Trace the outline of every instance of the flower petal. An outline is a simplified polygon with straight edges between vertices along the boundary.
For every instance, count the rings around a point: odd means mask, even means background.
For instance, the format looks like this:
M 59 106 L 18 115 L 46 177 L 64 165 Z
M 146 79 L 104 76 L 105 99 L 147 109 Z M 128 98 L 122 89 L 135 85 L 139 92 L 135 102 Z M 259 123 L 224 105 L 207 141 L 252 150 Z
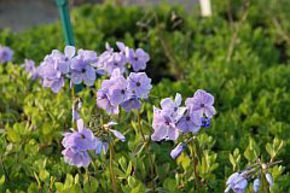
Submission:
M 77 127 L 79 131 L 83 130 L 84 128 L 84 121 L 82 119 L 78 119 L 77 122 Z
M 110 130 L 114 135 L 116 137 L 123 142 L 126 140 L 125 136 L 123 134 L 116 130 L 110 129 Z
M 185 146 L 183 143 L 179 143 L 170 153 L 170 156 L 174 159 L 175 159 L 180 156 L 180 155 L 183 151 Z
M 75 54 L 76 50 L 74 46 L 66 46 L 64 50 L 64 52 L 65 56 L 71 59 Z

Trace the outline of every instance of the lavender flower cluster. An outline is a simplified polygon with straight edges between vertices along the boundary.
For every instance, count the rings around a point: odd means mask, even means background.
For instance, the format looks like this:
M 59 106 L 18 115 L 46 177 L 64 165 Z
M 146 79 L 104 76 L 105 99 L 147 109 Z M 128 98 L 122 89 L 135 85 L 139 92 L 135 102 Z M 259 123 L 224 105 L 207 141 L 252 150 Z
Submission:
M 101 87 L 97 93 L 97 105 L 108 113 L 111 114 L 119 114 L 119 106 L 125 109 L 124 110 L 128 112 L 133 109 L 139 109 L 141 105 L 141 99 L 145 99 L 148 98 L 149 93 L 152 87 L 151 83 L 151 79 L 145 74 L 147 73 L 141 72 L 136 73 L 132 71 L 127 78 L 123 76 L 119 69 L 115 69 L 109 79 L 103 81 Z
M 112 48 L 107 45 L 107 50 L 99 57 L 98 67 L 105 70 L 105 71 L 112 76 L 108 79 L 103 81 L 101 87 L 97 93 L 97 106 L 105 110 L 109 114 L 119 114 L 119 108 L 121 107 L 128 112 L 133 109 L 139 109 L 141 105 L 141 99 L 147 99 L 149 94 L 152 87 L 151 83 L 151 79 L 147 76 L 145 72 L 137 72 L 141 70 L 145 70 L 147 63 L 150 59 L 148 54 L 139 48 L 134 50 L 126 46 L 122 42 L 117 42 L 117 45 L 120 51 L 115 53 Z M 131 65 L 134 72 L 131 72 L 128 77 L 125 78 L 123 75 L 126 69 L 125 66 L 127 63 Z
M 161 109 L 154 107 L 153 120 L 152 126 L 155 132 L 150 136 L 153 141 L 172 140 L 176 141 L 181 133 L 190 133 L 197 134 L 202 127 L 209 127 L 210 123 L 210 120 L 216 112 L 214 106 L 214 97 L 209 93 L 203 90 L 197 90 L 192 98 L 187 98 L 185 102 L 185 107 L 181 106 L 182 99 L 181 95 L 177 93 L 174 101 L 170 98 L 166 98 L 161 101 Z M 171 155 L 172 158 L 177 158 L 183 150 L 185 146 L 185 142 L 178 145 L 172 150 Z
M 248 185 L 248 180 L 246 180 L 250 177 L 249 172 L 249 170 L 246 170 L 242 172 L 237 172 L 232 174 L 228 179 L 226 183 L 227 187 L 225 191 L 225 193 L 229 193 L 231 190 L 235 193 L 244 193 Z M 253 192 L 255 193 L 259 192 L 260 186 L 261 186 L 260 179 L 261 178 L 256 178 L 253 183 Z M 268 183 L 270 187 L 274 185 L 273 179 L 270 173 L 266 173 L 265 176 Z
M 113 74 L 114 70 L 118 70 L 122 73 L 124 73 L 126 69 L 126 64 L 131 64 L 134 71 L 144 70 L 149 59 L 149 55 L 141 49 L 139 48 L 135 50 L 126 46 L 121 42 L 117 42 L 118 52 L 114 51 L 107 43 L 105 52 L 104 52 L 98 57 L 96 51 L 88 50 L 79 49 L 77 52 L 75 47 L 71 46 L 66 46 L 63 53 L 56 49 L 46 56 L 39 66 L 35 68 L 35 63 L 31 60 L 25 60 L 25 68 L 32 79 L 40 78 L 43 86 L 51 89 L 54 93 L 58 93 L 65 84 L 65 78 L 69 78 L 71 85 L 83 83 L 88 86 L 93 86 L 98 75 L 103 75 L 106 73 L 109 75 Z
M 64 161 L 70 165 L 81 167 L 87 167 L 91 163 L 92 159 L 90 154 L 100 155 L 102 152 L 106 153 L 109 147 L 108 142 L 104 141 L 97 137 L 93 134 L 92 130 L 86 127 L 83 120 L 79 118 L 76 122 L 77 122 L 77 130 L 73 130 L 70 132 L 65 133 L 62 142 L 63 147 L 66 148 L 62 152 L 64 157 Z M 103 126 L 116 137 L 120 140 L 124 142 L 126 140 L 124 135 L 123 135 L 118 131 L 110 128 L 118 123 L 111 122 Z
M 78 130 L 77 131 L 69 132 L 65 133 L 64 136 L 62 143 L 65 149 L 61 152 L 63 153 L 65 162 L 71 165 L 74 165 L 78 167 L 87 167 L 91 161 L 91 158 L 88 152 L 90 150 L 96 150 L 98 145 L 102 145 L 101 141 L 97 138 L 94 135 L 92 131 L 84 126 L 84 123 L 82 119 L 78 119 L 80 120 L 77 120 L 77 126 Z M 97 152 L 95 153 L 99 153 L 101 152 Z
M 8 47 L 0 45 L 0 64 L 1 64 L 11 61 L 13 57 L 13 52 L 14 54 L 13 50 Z
M 65 84 L 65 77 L 70 78 L 71 84 L 78 84 L 83 83 L 88 86 L 92 86 L 96 79 L 96 74 L 100 73 L 99 69 L 95 68 L 95 66 L 98 60 L 96 52 L 89 50 L 78 49 L 77 53 L 75 47 L 71 46 L 66 46 L 63 53 L 56 49 L 51 52 L 51 54 L 48 54 L 41 63 L 40 66 L 36 67 L 34 61 L 30 60 L 25 60 L 25 69 L 29 74 L 32 79 L 40 78 L 43 86 L 51 89 L 54 93 L 58 93 Z
M 119 69 L 121 73 L 124 73 L 126 69 L 126 64 L 130 64 L 135 72 L 143 70 L 145 70 L 147 64 L 150 59 L 149 55 L 142 49 L 138 48 L 135 50 L 126 46 L 125 44 L 121 42 L 117 42 L 116 44 L 119 50 L 118 52 L 114 51 L 114 49 L 108 44 L 106 44 L 106 51 L 102 53 L 99 57 L 99 60 L 96 66 L 101 69 L 105 71 L 110 75 L 112 74 L 115 69 Z

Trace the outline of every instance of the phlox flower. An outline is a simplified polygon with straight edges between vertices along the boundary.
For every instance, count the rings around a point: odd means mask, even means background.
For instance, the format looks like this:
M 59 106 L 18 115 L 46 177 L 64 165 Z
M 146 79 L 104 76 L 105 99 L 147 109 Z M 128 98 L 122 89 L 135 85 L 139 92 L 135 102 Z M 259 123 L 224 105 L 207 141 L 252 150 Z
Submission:
M 171 149 L 170 156 L 173 158 L 171 159 L 175 159 L 180 156 L 180 154 L 185 150 L 183 149 L 187 146 L 183 143 L 179 143 L 172 151 Z
M 98 62 L 97 61 L 96 66 L 100 69 L 102 69 L 110 75 L 114 72 L 113 71 L 117 69 L 123 73 L 125 70 L 125 65 L 127 62 L 127 61 L 126 57 L 122 51 L 120 52 L 115 52 L 113 48 L 107 43 L 106 44 L 106 51 L 101 54 L 100 54 Z
M 154 130 L 153 134 L 151 135 L 151 139 L 154 141 L 169 140 L 174 140 L 174 141 L 178 138 L 179 134 L 179 131 L 174 122 L 172 118 L 163 114 L 161 109 L 154 107 L 153 112 L 153 121 L 152 126 Z
M 72 58 L 75 56 L 76 50 L 74 46 L 65 46 L 64 53 L 63 53 L 58 50 L 53 50 L 51 55 L 55 61 L 55 68 L 63 74 L 68 74 L 70 71 L 70 67 Z
M 197 113 L 195 113 L 189 114 L 189 111 L 187 111 L 180 119 L 177 123 L 177 128 L 178 128 L 184 133 L 186 133 L 191 132 L 195 134 L 198 133 L 201 128 L 202 123 L 201 120 L 201 119 Z
M 83 50 L 79 50 L 78 53 L 78 55 L 72 59 L 70 67 L 71 69 L 71 79 L 72 83 L 77 84 L 79 84 L 83 82 L 88 86 L 92 86 L 94 83 L 96 79 L 96 72 L 94 68 L 91 64 L 97 61 L 96 55 L 93 51 Z
M 217 113 L 216 112 L 214 106 L 213 107 L 214 101 L 214 97 L 209 93 L 201 89 L 197 90 L 192 98 L 188 98 L 185 102 L 186 107 L 192 112 L 196 112 L 200 114 L 200 117 L 204 116 L 204 115 L 209 118 L 210 118 Z
M 109 131 L 117 138 L 121 141 L 124 142 L 126 139 L 124 135 L 120 132 L 111 128 L 116 125 L 117 125 L 117 123 L 112 121 L 111 121 L 108 123 L 103 125 L 103 127 Z
M 177 93 L 174 100 L 169 98 L 162 99 L 160 103 L 161 109 L 153 107 L 153 118 L 152 127 L 154 131 L 150 138 L 154 141 L 169 140 L 176 141 L 180 134 L 184 134 L 190 132 L 196 134 L 200 131 L 201 127 L 210 127 L 210 118 L 204 115 L 203 109 L 194 109 L 193 106 L 197 103 L 203 103 L 204 98 L 200 98 L 198 93 L 203 90 L 198 90 L 195 94 L 193 98 L 188 98 L 185 103 L 186 107 L 181 106 L 182 100 L 181 94 Z M 178 144 L 173 150 L 172 150 L 170 154 L 173 159 L 179 156 L 186 146 L 188 140 Z M 213 98 L 210 102 L 206 103 L 213 108 Z
M 258 178 L 256 178 L 253 183 L 253 189 L 254 193 L 257 193 L 259 190 L 261 184 L 260 183 L 260 179 Z
M 260 186 L 261 186 L 261 182 L 259 178 L 256 178 L 253 183 L 253 190 L 255 193 L 259 192 Z M 272 176 L 270 173 L 266 173 L 265 176 L 268 183 L 271 188 L 274 184 Z
M 62 151 L 62 153 L 64 157 L 64 161 L 70 165 L 76 166 L 79 167 L 86 167 L 90 164 L 91 160 L 91 158 L 88 153 L 89 152 L 83 151 L 79 151 L 72 147 L 68 147 Z
M 148 98 L 148 95 L 152 87 L 151 83 L 151 79 L 145 74 L 147 73 L 141 72 L 137 73 L 131 72 L 128 78 L 128 88 L 136 97 L 141 98 Z
M 38 68 L 38 72 L 39 76 L 42 80 L 42 85 L 45 87 L 49 87 L 54 93 L 58 93 L 63 86 L 64 86 L 64 79 L 63 75 L 56 67 L 56 62 L 52 56 L 51 55 L 47 55 L 44 60 L 40 65 Z
M 108 93 L 106 89 L 99 89 L 97 92 L 97 100 L 96 98 L 97 105 L 98 107 L 103 109 L 109 114 L 118 114 L 119 112 L 119 106 L 114 106 L 111 102 L 109 98 Z
M 136 72 L 141 70 L 145 70 L 147 64 L 150 59 L 149 55 L 142 49 L 140 48 L 135 49 L 137 50 L 130 49 L 126 52 L 128 59 L 129 63 L 131 64 L 134 71 Z
M 120 104 L 123 109 L 127 112 L 131 111 L 133 109 L 140 109 L 141 105 L 141 103 L 140 98 L 139 100 L 136 96 L 132 95 L 128 97 L 124 102 Z
M 0 44 L 0 64 L 4 64 L 3 63 L 11 61 L 13 57 L 14 52 L 13 51 L 11 48 L 5 46 L 1 46 Z
M 94 150 L 99 146 L 97 146 L 100 142 L 100 140 L 96 137 L 95 137 L 93 133 L 90 129 L 86 128 L 82 119 L 78 119 L 77 122 L 77 131 L 69 132 L 65 133 L 62 142 L 63 147 L 66 148 L 61 152 L 63 153 L 65 162 L 71 165 L 74 165 L 78 167 L 87 167 L 91 161 L 91 158 L 88 153 L 89 150 Z
M 75 48 L 72 46 L 66 46 L 65 49 L 64 54 L 62 53 L 58 50 L 53 50 L 52 53 L 46 56 L 37 69 L 39 77 L 42 79 L 42 85 L 45 87 L 49 87 L 54 93 L 58 93 L 65 83 L 64 78 L 70 71 L 70 67 L 72 60 L 72 59 L 75 54 Z
M 119 69 L 115 69 L 110 78 L 102 82 L 101 87 L 97 92 L 97 106 L 105 110 L 110 114 L 119 114 L 119 106 L 123 107 L 127 112 L 133 109 L 140 109 L 141 105 L 140 99 L 147 98 L 152 87 L 151 84 L 151 79 L 147 77 L 146 73 L 134 73 L 129 75 L 127 80 Z
M 233 174 L 228 178 L 228 179 L 226 183 L 227 187 L 225 191 L 225 193 L 227 193 L 231 190 L 232 190 L 236 193 L 244 193 L 246 188 L 248 184 L 247 178 L 243 177 L 243 173 L 239 173 L 237 172 Z
M 161 100 L 160 105 L 162 110 L 162 114 L 163 114 L 172 118 L 174 122 L 178 122 L 184 114 L 186 110 L 186 108 L 184 107 L 180 107 L 182 100 L 181 94 L 177 93 L 174 101 L 170 98 L 166 98 Z
M 35 62 L 33 60 L 25 59 L 25 61 L 23 65 L 24 65 L 25 70 L 29 75 L 29 76 L 32 80 L 36 80 L 34 79 L 38 78 L 39 74 L 38 76 L 38 70 L 35 66 Z

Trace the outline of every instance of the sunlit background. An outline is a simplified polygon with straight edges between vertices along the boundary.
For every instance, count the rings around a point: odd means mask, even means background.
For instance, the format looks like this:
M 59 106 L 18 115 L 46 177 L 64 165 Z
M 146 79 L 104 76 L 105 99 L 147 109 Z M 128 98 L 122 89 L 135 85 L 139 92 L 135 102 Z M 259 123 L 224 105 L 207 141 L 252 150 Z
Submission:
M 33 26 L 45 23 L 50 23 L 58 19 L 58 11 L 54 0 L 0 0 L 0 29 L 9 28 L 16 32 L 23 31 L 23 30 Z M 180 4 L 185 6 L 188 11 L 192 10 L 191 7 L 196 5 L 196 0 L 169 0 L 165 1 L 159 0 L 118 0 L 117 3 L 124 6 L 135 5 L 141 5 L 146 6 L 155 5 L 161 3 L 167 2 L 171 4 Z M 71 7 L 78 6 L 87 3 L 94 4 L 99 3 L 103 3 L 107 0 L 71 0 L 69 2 Z

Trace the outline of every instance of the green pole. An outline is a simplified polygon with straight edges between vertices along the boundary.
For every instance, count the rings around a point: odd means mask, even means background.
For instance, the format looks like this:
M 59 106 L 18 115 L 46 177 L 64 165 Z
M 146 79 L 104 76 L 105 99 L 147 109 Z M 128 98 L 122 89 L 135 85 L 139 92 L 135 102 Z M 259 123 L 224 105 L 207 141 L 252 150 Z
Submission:
M 74 46 L 74 40 L 72 26 L 70 20 L 69 10 L 68 5 L 68 1 L 66 0 L 56 0 L 56 3 L 58 7 L 61 20 L 63 28 L 64 35 L 65 37 L 66 45 L 70 45 Z
M 68 3 L 68 0 L 55 0 L 59 10 L 60 18 L 62 23 L 63 29 L 66 45 L 76 46 L 75 45 L 73 33 L 72 27 L 70 19 Z M 75 93 L 77 93 L 82 90 L 82 86 L 81 84 L 79 85 L 75 85 L 74 87 Z

